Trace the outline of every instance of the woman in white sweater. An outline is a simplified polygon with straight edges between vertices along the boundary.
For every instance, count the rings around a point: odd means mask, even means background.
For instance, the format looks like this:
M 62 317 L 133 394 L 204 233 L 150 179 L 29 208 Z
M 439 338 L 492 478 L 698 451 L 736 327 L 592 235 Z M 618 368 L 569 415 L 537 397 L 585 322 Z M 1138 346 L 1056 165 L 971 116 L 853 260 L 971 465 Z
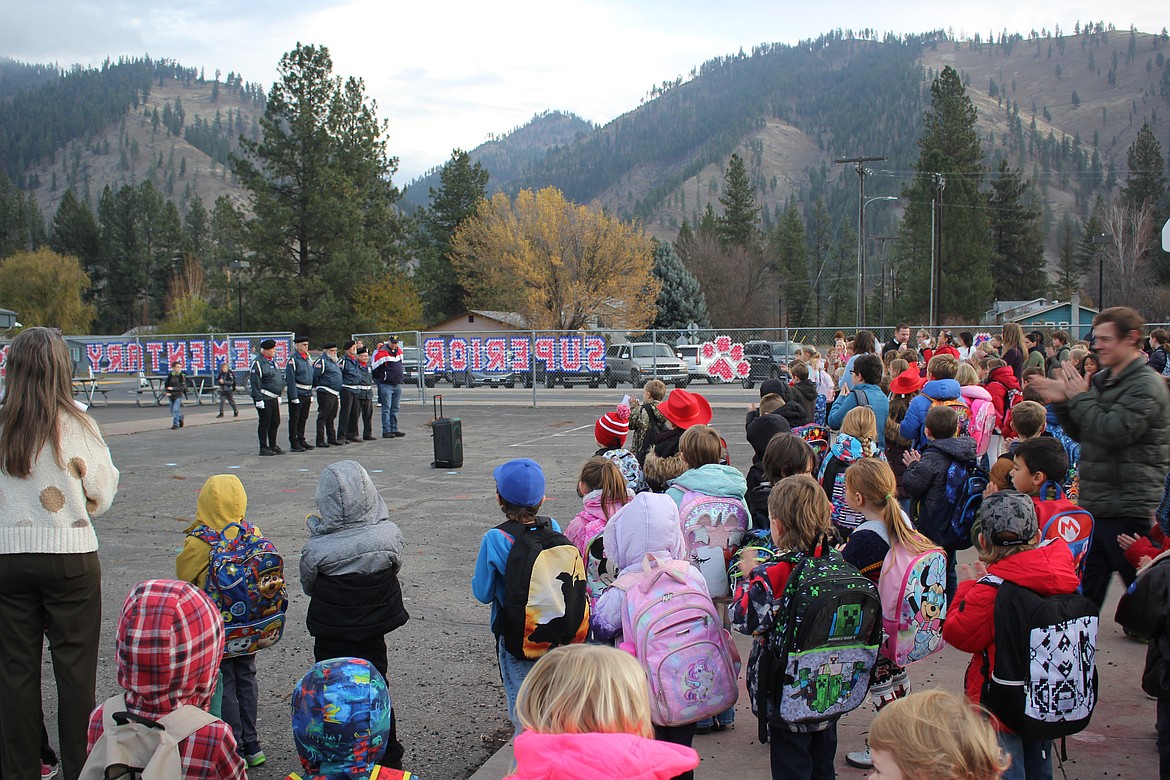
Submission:
M 9 780 L 31 780 L 38 776 L 41 725 L 36 715 L 40 710 L 43 635 L 48 634 L 58 692 L 58 727 L 64 780 L 76 778 L 85 760 L 87 720 L 94 707 L 101 613 L 101 575 L 97 552 L 98 543 L 91 519 L 109 509 L 120 478 L 96 424 L 72 402 L 71 361 L 67 345 L 57 331 L 40 327 L 24 329 L 13 341 L 8 352 L 4 400 L 0 410 L 0 654 L 5 670 L 0 676 L 0 753 L 3 757 L 2 775 Z

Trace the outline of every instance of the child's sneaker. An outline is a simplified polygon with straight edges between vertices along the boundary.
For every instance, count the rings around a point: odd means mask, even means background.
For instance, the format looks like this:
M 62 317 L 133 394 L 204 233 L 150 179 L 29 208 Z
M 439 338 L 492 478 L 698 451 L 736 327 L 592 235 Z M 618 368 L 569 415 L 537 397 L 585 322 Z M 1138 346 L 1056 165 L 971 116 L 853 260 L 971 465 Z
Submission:
M 863 769 L 873 769 L 873 762 L 871 752 L 867 743 L 866 749 L 859 751 L 850 752 L 846 754 L 846 763 L 853 767 Z
M 259 766 L 266 762 L 266 756 L 262 750 L 259 750 L 252 754 L 245 756 L 245 761 L 248 767 L 251 768 Z
M 48 780 L 55 777 L 59 771 L 59 765 L 50 765 L 42 761 L 40 764 L 40 777 L 44 780 Z

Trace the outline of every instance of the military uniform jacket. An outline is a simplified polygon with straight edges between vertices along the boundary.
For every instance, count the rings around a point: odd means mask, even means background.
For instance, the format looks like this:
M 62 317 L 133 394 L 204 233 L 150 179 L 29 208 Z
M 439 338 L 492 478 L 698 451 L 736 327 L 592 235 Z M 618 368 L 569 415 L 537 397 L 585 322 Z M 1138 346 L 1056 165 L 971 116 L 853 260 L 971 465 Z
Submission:
M 314 374 L 313 365 L 308 358 L 294 351 L 293 356 L 286 365 L 284 379 L 289 399 L 298 398 L 311 398 Z
M 368 367 L 363 367 L 355 357 L 346 355 L 341 359 L 342 386 L 345 390 L 353 393 L 363 398 L 374 383 Z
M 326 391 L 336 396 L 340 393 L 343 380 L 341 367 L 339 361 L 334 360 L 323 353 L 313 364 L 313 385 L 319 389 Z
M 260 402 L 271 398 L 279 399 L 284 387 L 283 377 L 273 361 L 261 355 L 254 360 L 249 373 L 250 393 L 253 401 Z

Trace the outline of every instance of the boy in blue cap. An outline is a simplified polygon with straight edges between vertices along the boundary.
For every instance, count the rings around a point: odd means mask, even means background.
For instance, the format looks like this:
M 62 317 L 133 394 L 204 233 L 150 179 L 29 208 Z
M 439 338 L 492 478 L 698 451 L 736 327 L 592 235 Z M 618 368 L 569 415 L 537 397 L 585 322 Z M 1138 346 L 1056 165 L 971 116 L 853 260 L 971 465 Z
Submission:
M 524 458 L 509 461 L 494 469 L 498 504 L 508 521 L 484 533 L 472 582 L 473 595 L 481 602 L 492 605 L 492 627 L 496 640 L 501 679 L 507 697 L 508 713 L 518 733 L 520 728 L 515 714 L 515 700 L 521 684 L 539 657 L 554 645 L 584 640 L 588 625 L 588 610 L 584 579 L 584 567 L 577 549 L 562 534 L 555 520 L 536 515 L 545 497 L 545 480 L 541 466 L 531 459 Z M 545 582 L 537 580 L 535 558 L 545 559 L 545 553 L 554 547 L 565 557 L 551 556 L 557 571 L 542 571 L 540 577 L 556 574 L 561 582 L 556 583 L 557 592 L 548 594 L 543 602 L 544 614 L 537 616 L 537 629 L 549 628 L 548 642 L 539 641 L 538 631 L 525 630 L 534 614 L 529 605 L 517 605 L 516 594 L 528 594 L 531 589 L 539 589 Z M 512 556 L 514 541 L 524 534 L 523 555 Z M 520 637 L 515 622 L 517 613 L 520 617 Z M 524 566 L 520 558 L 528 558 L 528 567 Z

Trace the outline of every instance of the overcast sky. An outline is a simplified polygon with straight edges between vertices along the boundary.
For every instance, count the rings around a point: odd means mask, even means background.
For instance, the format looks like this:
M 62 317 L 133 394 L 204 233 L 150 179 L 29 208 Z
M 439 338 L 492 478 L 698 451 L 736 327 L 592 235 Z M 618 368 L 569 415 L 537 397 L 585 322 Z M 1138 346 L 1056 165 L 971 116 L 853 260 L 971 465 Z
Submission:
M 845 1 L 814 3 L 785 0 L 521 0 L 442 0 L 407 4 L 385 0 L 197 0 L 162 3 L 144 0 L 0 0 L 0 54 L 27 62 L 91 65 L 122 54 L 173 58 L 188 66 L 241 73 L 245 79 L 271 87 L 281 55 L 300 42 L 328 46 L 338 76 L 359 76 L 390 126 L 389 150 L 400 159 L 398 185 L 447 160 L 453 147 L 468 149 L 524 123 L 544 109 L 565 109 L 600 124 L 636 107 L 652 85 L 677 78 L 708 59 L 766 42 L 793 43 L 836 28 L 904 33 L 946 28 L 967 32 L 1050 30 L 1057 24 L 1071 34 L 1075 20 L 1102 19 L 1124 30 L 1132 24 L 1145 33 L 1159 31 L 1168 19 L 1154 0 L 1116 0 L 1110 3 L 980 0 L 962 3 Z

